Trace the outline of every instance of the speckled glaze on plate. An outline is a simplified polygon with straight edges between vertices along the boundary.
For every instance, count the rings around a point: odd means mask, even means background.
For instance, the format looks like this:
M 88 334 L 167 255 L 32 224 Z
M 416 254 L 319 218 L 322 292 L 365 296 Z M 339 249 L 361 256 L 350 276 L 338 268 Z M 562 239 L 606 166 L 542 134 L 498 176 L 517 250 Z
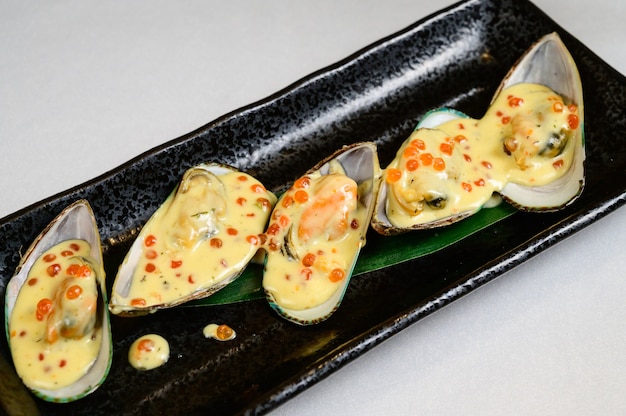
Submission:
M 99 390 L 82 400 L 64 405 L 35 401 L 43 414 L 207 414 L 265 413 L 402 329 L 487 282 L 622 205 L 626 199 L 626 152 L 617 152 L 625 138 L 613 132 L 626 129 L 626 80 L 529 2 L 474 0 L 457 4 L 363 50 L 341 62 L 304 79 L 264 101 L 232 113 L 134 159 L 113 172 L 20 211 L 0 221 L 0 230 L 4 243 L 0 250 L 0 297 L 4 303 L 4 289 L 19 260 L 19 248 L 27 245 L 60 210 L 80 197 L 89 200 L 98 219 L 110 289 L 113 275 L 141 226 L 166 197 L 189 166 L 207 161 L 217 161 L 238 167 L 259 178 L 269 189 L 280 192 L 307 169 L 340 147 L 356 141 L 376 141 L 382 167 L 386 165 L 422 115 L 432 107 L 451 106 L 477 118 L 482 115 L 500 79 L 528 46 L 545 34 L 557 30 L 576 61 L 583 81 L 586 113 L 587 185 L 580 199 L 562 211 L 548 214 L 517 213 L 439 252 L 403 264 L 353 278 L 339 311 L 322 324 L 301 328 L 279 318 L 263 300 L 209 308 L 176 308 L 140 318 L 112 318 L 114 357 L 109 377 Z M 137 372 L 126 361 L 127 350 L 134 339 L 147 333 L 158 333 L 170 341 L 171 357 L 167 365 L 150 372 Z M 238 332 L 235 341 L 212 344 L 201 334 L 205 324 L 225 322 Z M 386 238 L 370 232 L 365 250 L 378 250 Z M 321 118 L 335 121 L 312 130 L 310 126 Z M 5 338 L 1 336 L 0 353 L 10 360 Z M 414 233 L 415 243 L 434 234 Z M 450 257 L 460 258 L 456 264 L 448 261 Z

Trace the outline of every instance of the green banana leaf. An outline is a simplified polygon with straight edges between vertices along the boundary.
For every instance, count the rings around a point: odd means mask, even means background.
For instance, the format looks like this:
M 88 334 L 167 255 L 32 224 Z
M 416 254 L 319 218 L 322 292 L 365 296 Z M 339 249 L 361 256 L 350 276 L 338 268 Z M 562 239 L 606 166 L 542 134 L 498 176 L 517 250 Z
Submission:
M 375 244 L 377 249 L 372 249 L 373 244 L 367 244 L 361 252 L 353 272 L 353 277 L 411 260 L 445 248 L 485 228 L 514 214 L 516 210 L 505 202 L 495 207 L 483 209 L 466 219 L 446 227 L 421 231 L 415 231 L 393 236 L 384 236 L 375 235 L 371 238 L 384 239 L 384 244 Z M 189 302 L 185 306 L 202 306 L 223 305 L 265 298 L 262 287 L 262 280 L 263 266 L 258 264 L 250 264 L 236 280 L 218 292 L 206 298 Z

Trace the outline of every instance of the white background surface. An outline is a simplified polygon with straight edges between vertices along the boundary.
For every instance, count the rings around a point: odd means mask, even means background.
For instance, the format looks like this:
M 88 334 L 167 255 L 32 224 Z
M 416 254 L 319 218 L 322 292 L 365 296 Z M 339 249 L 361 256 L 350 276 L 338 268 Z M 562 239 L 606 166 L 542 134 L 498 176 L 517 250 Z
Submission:
M 147 150 L 182 135 L 226 113 L 271 94 L 297 80 L 407 26 L 453 2 L 385 0 L 228 2 L 219 1 L 77 1 L 32 2 L 0 0 L 0 217 L 99 175 Z M 275 410 L 273 415 L 366 414 L 595 415 L 626 414 L 626 282 L 625 275 L 626 211 L 621 209 L 562 243 L 395 336 Z M 620 72 L 625 74 L 626 4 L 608 0 L 535 1 L 552 18 Z

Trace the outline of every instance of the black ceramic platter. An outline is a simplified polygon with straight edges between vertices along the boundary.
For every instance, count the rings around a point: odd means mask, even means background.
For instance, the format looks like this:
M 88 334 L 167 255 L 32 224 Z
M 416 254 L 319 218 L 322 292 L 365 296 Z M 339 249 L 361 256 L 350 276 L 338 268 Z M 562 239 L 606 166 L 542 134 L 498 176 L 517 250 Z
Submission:
M 575 59 L 582 78 L 585 99 L 586 187 L 580 199 L 556 213 L 534 214 L 518 212 L 440 251 L 397 265 L 353 277 L 340 309 L 328 321 L 309 327 L 296 326 L 278 317 L 263 299 L 212 307 L 180 307 L 139 318 L 112 318 L 114 358 L 108 379 L 96 392 L 81 400 L 67 404 L 54 404 L 35 399 L 43 415 L 196 414 L 265 413 L 404 328 L 475 289 L 621 206 L 626 198 L 626 152 L 615 152 L 626 138 L 613 132 L 626 130 L 626 80 L 529 2 L 514 0 L 471 0 L 454 6 L 432 16 L 290 86 L 267 99 L 227 115 L 169 143 L 149 151 L 112 172 L 0 220 L 0 294 L 3 303 L 6 284 L 18 264 L 20 248 L 27 246 L 64 206 L 85 197 L 93 207 L 102 236 L 109 290 L 119 264 L 141 227 L 171 191 L 189 166 L 207 161 L 220 161 L 251 173 L 273 191 L 281 192 L 306 170 L 342 146 L 358 141 L 376 141 L 382 167 L 386 166 L 421 117 L 433 107 L 449 106 L 478 118 L 482 116 L 500 80 L 518 58 L 537 38 L 556 30 Z M 172 354 L 166 366 L 147 372 L 137 372 L 127 362 L 127 349 L 137 337 L 154 331 L 169 340 Z M 235 341 L 208 344 L 201 331 L 210 322 L 225 322 L 237 330 Z M 367 250 L 376 250 L 388 238 L 369 232 Z M 10 363 L 10 355 L 5 337 L 1 337 L 0 352 Z M 422 237 L 417 231 L 411 235 L 417 245 Z M 320 126 L 318 120 L 333 120 Z

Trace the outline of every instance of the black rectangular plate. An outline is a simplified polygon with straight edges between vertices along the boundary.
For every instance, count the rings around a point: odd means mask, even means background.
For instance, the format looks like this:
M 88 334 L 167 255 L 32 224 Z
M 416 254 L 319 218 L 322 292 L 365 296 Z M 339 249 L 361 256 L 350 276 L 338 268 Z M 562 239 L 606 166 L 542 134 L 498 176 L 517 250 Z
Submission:
M 340 308 L 327 322 L 311 327 L 298 327 L 280 319 L 263 300 L 217 307 L 177 308 L 141 318 L 113 318 L 114 359 L 108 379 L 94 394 L 68 405 L 36 401 L 43 414 L 203 414 L 209 411 L 220 414 L 266 412 L 409 325 L 480 286 L 622 205 L 626 197 L 626 152 L 618 152 L 626 138 L 615 133 L 626 130 L 626 80 L 529 2 L 477 0 L 458 4 L 424 20 L 294 84 L 263 101 L 227 115 L 167 144 L 149 151 L 112 172 L 0 220 L 0 234 L 4 242 L 0 248 L 0 292 L 3 303 L 5 287 L 18 262 L 20 249 L 28 246 L 45 225 L 68 204 L 82 197 L 89 200 L 94 209 L 103 241 L 109 289 L 118 266 L 139 229 L 170 192 L 188 167 L 207 160 L 230 164 L 257 176 L 269 188 L 279 193 L 308 168 L 343 145 L 368 140 L 377 142 L 382 167 L 386 165 L 422 115 L 433 107 L 450 106 L 477 118 L 482 116 L 498 83 L 517 58 L 539 37 L 554 30 L 559 33 L 577 62 L 584 86 L 587 185 L 580 199 L 564 210 L 548 214 L 517 213 L 439 252 L 393 267 L 354 277 Z M 147 372 L 137 372 L 126 361 L 131 341 L 148 332 L 157 332 L 170 341 L 172 355 L 166 366 Z M 202 337 L 202 327 L 213 322 L 229 324 L 237 330 L 236 340 L 217 344 Z M 377 250 L 384 242 L 384 237 L 370 233 L 366 250 Z M 0 352 L 10 361 L 6 339 L 2 337 Z M 415 244 L 419 244 L 421 235 L 415 232 Z M 333 120 L 320 125 L 319 120 Z

